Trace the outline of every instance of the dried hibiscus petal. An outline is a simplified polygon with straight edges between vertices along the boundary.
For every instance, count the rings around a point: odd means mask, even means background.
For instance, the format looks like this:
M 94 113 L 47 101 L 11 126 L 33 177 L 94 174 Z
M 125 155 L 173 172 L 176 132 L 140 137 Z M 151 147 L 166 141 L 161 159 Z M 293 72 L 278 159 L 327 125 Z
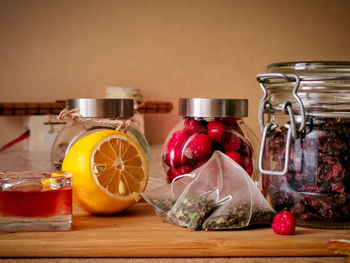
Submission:
M 346 120 L 324 119 L 322 123 L 319 121 L 317 125 L 309 126 L 306 133 L 297 138 L 292 138 L 288 167 L 288 171 L 285 176 L 263 175 L 263 182 L 264 194 L 277 211 L 288 210 L 295 214 L 299 219 L 307 221 L 312 220 L 338 222 L 350 222 L 350 120 Z M 275 130 L 273 134 L 267 139 L 264 157 L 264 168 L 272 170 L 279 171 L 283 169 L 285 160 L 286 130 L 284 127 Z

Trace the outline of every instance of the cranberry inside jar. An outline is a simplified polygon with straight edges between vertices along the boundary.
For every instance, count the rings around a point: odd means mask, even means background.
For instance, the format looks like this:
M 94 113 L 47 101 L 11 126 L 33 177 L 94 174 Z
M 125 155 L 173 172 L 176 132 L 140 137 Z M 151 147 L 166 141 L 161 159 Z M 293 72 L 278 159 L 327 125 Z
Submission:
M 259 163 L 259 169 L 262 173 L 262 182 L 264 195 L 277 212 L 287 210 L 293 213 L 297 218 L 297 225 L 303 227 L 337 229 L 350 229 L 350 62 L 290 62 L 273 64 L 268 67 L 269 74 L 258 74 L 258 80 L 265 93 L 260 105 L 260 122 L 263 134 Z M 263 120 L 268 114 L 268 121 Z
M 184 118 L 170 133 L 164 145 L 162 157 L 166 175 L 167 182 L 170 183 L 174 180 L 181 178 L 181 175 L 187 174 L 200 167 L 206 163 L 215 151 L 220 151 L 224 153 L 243 168 L 253 179 L 257 179 L 257 171 L 253 156 L 257 154 L 253 145 L 257 145 L 256 139 L 253 133 L 244 123 L 243 118 L 247 116 L 247 100 L 220 99 L 187 98 L 179 100 L 180 109 L 180 113 Z

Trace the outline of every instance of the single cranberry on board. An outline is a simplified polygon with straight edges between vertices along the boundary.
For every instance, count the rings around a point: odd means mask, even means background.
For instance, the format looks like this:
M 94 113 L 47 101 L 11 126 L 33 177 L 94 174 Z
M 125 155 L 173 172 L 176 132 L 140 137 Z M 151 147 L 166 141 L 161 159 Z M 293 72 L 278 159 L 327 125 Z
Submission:
M 273 220 L 272 227 L 273 231 L 277 234 L 282 235 L 290 235 L 294 234 L 296 226 L 296 218 L 291 212 L 287 211 L 282 211 L 284 212 L 281 212 L 276 215 L 275 216 Z
M 195 134 L 190 137 L 189 141 L 184 149 L 184 154 L 188 159 L 193 160 L 199 161 L 202 160 L 207 159 L 211 156 L 212 152 L 212 142 L 207 134 Z
M 201 121 L 198 121 L 192 118 L 188 118 L 190 119 L 186 119 L 184 123 L 184 132 L 185 132 L 189 135 L 191 135 L 195 133 L 203 133 L 207 132 L 207 128 L 205 122 Z
M 169 183 L 170 183 L 177 177 L 181 175 L 190 173 L 195 169 L 192 166 L 187 165 L 177 168 L 170 168 L 167 173 L 167 178 Z

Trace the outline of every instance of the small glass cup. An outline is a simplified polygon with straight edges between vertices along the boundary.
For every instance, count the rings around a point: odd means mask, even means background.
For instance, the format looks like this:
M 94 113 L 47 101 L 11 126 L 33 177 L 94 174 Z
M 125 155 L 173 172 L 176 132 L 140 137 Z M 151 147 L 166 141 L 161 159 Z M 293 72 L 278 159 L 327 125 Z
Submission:
M 0 232 L 40 231 L 70 230 L 72 223 L 72 177 L 70 173 L 59 171 L 51 171 L 31 170 L 29 171 L 21 171 L 0 173 Z

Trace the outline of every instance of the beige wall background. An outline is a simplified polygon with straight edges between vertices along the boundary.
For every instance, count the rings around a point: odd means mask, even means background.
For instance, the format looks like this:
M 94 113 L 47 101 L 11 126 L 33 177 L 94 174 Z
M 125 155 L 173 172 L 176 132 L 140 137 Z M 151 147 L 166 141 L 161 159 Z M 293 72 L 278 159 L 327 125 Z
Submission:
M 259 134 L 257 119 L 257 105 L 262 94 L 255 80 L 255 74 L 265 72 L 266 65 L 273 62 L 296 60 L 350 60 L 350 0 L 224 0 L 218 1 L 200 0 L 124 0 L 70 0 L 0 0 L 0 102 L 43 102 L 76 97 L 103 97 L 106 86 L 123 86 L 140 88 L 146 100 L 160 100 L 173 102 L 175 107 L 171 114 L 146 114 L 146 135 L 150 143 L 162 143 L 169 131 L 180 119 L 177 114 L 177 102 L 179 97 L 248 98 L 250 103 L 247 123 Z M 20 118 L 1 118 L 0 144 L 20 133 Z

